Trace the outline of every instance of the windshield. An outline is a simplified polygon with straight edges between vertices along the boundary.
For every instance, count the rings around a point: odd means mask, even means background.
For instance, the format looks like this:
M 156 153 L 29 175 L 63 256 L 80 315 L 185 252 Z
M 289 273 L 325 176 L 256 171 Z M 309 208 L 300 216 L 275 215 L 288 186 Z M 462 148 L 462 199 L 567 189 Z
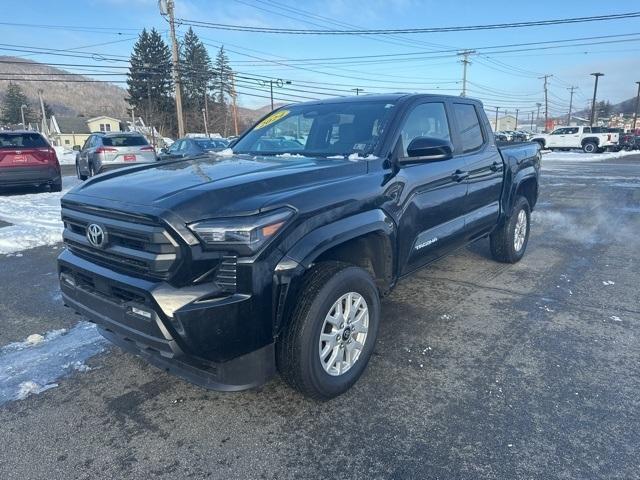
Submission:
M 120 147 L 129 146 L 144 146 L 149 144 L 143 136 L 133 135 L 123 135 L 121 136 L 111 136 L 102 138 L 103 145 L 108 146 Z
M 268 155 L 289 154 L 299 154 L 307 156 L 344 156 L 356 153 L 365 156 L 374 150 L 396 103 L 381 101 L 355 101 L 325 104 L 299 105 L 288 106 L 274 112 L 254 126 L 252 130 L 236 143 L 232 150 L 236 153 L 244 153 Z
M 19 148 L 45 148 L 49 146 L 45 139 L 40 134 L 36 133 L 0 133 L 0 148 L 5 148 L 10 149 L 18 147 Z
M 205 150 L 222 149 L 226 148 L 228 144 L 226 141 L 221 140 L 199 139 L 193 139 L 199 147 Z

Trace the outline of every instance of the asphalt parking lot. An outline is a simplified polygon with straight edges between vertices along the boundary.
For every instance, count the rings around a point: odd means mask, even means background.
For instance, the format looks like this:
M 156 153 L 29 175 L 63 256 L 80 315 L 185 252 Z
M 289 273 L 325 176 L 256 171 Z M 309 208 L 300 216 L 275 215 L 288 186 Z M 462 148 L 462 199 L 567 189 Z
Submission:
M 292 478 L 497 479 L 628 479 L 640 476 L 640 288 L 640 155 L 587 163 L 574 154 L 569 160 L 544 161 L 540 203 L 534 213 L 531 238 L 524 260 L 513 266 L 491 261 L 486 240 L 439 261 L 403 283 L 383 302 L 383 320 L 375 353 L 364 376 L 349 393 L 321 405 L 304 399 L 276 379 L 260 389 L 224 395 L 194 387 L 109 346 L 86 362 L 90 368 L 58 380 L 55 388 L 0 406 L 0 475 L 1 479 L 102 478 L 151 478 L 276 479 Z M 59 243 L 0 257 L 0 346 L 23 340 L 32 334 L 73 327 L 81 319 L 62 305 L 54 272 Z

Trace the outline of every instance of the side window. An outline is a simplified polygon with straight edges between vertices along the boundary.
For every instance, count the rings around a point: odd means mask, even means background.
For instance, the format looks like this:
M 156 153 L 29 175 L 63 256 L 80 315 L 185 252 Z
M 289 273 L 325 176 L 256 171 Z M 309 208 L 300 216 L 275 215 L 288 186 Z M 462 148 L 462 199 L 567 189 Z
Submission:
M 177 153 L 180 148 L 180 147 L 183 142 L 182 140 L 178 140 L 171 145 L 168 150 L 171 153 Z
M 82 147 L 82 150 L 86 150 L 86 149 L 90 148 L 93 136 L 89 136 L 86 140 Z
M 583 134 L 590 133 L 591 133 L 591 128 L 589 127 L 584 127 L 583 130 Z
M 462 144 L 463 153 L 470 152 L 479 148 L 484 144 L 484 139 L 478 116 L 475 107 L 469 104 L 454 103 L 453 107 L 459 130 Z
M 425 103 L 416 106 L 409 114 L 404 123 L 401 133 L 403 151 L 403 155 L 407 157 L 407 148 L 411 141 L 418 137 L 429 137 L 443 139 L 450 141 L 450 132 L 445 108 L 443 103 Z
M 577 134 L 579 129 L 576 127 L 572 127 L 574 128 L 567 128 L 567 134 Z

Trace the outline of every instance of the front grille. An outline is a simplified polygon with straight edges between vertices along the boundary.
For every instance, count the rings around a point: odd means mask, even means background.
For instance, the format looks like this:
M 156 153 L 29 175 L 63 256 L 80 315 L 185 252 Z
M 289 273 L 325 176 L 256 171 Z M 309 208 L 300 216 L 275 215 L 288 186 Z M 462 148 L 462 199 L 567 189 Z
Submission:
M 62 209 L 62 217 L 65 227 L 63 238 L 68 248 L 77 255 L 99 265 L 121 272 L 149 279 L 168 279 L 179 256 L 179 247 L 164 227 L 146 218 L 143 220 L 138 216 L 92 208 L 72 207 L 65 205 Z M 99 248 L 91 244 L 87 238 L 87 227 L 92 224 L 98 224 L 106 233 L 106 244 Z

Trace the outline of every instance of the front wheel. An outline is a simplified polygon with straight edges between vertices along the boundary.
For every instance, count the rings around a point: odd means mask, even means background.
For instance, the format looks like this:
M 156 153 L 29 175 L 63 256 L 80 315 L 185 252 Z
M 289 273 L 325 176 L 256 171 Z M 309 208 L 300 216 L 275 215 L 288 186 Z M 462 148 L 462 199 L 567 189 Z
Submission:
M 380 302 L 377 288 L 370 274 L 364 269 L 339 262 L 324 262 L 315 266 L 306 274 L 297 303 L 289 324 L 276 345 L 277 363 L 281 375 L 287 383 L 305 395 L 317 400 L 329 400 L 347 391 L 361 376 L 373 351 L 377 335 L 380 313 Z
M 490 239 L 491 252 L 494 259 L 500 262 L 507 263 L 516 263 L 523 257 L 528 241 L 530 229 L 530 207 L 527 199 L 519 195 L 516 200 L 510 216 L 504 223 L 504 224 L 491 234 Z

